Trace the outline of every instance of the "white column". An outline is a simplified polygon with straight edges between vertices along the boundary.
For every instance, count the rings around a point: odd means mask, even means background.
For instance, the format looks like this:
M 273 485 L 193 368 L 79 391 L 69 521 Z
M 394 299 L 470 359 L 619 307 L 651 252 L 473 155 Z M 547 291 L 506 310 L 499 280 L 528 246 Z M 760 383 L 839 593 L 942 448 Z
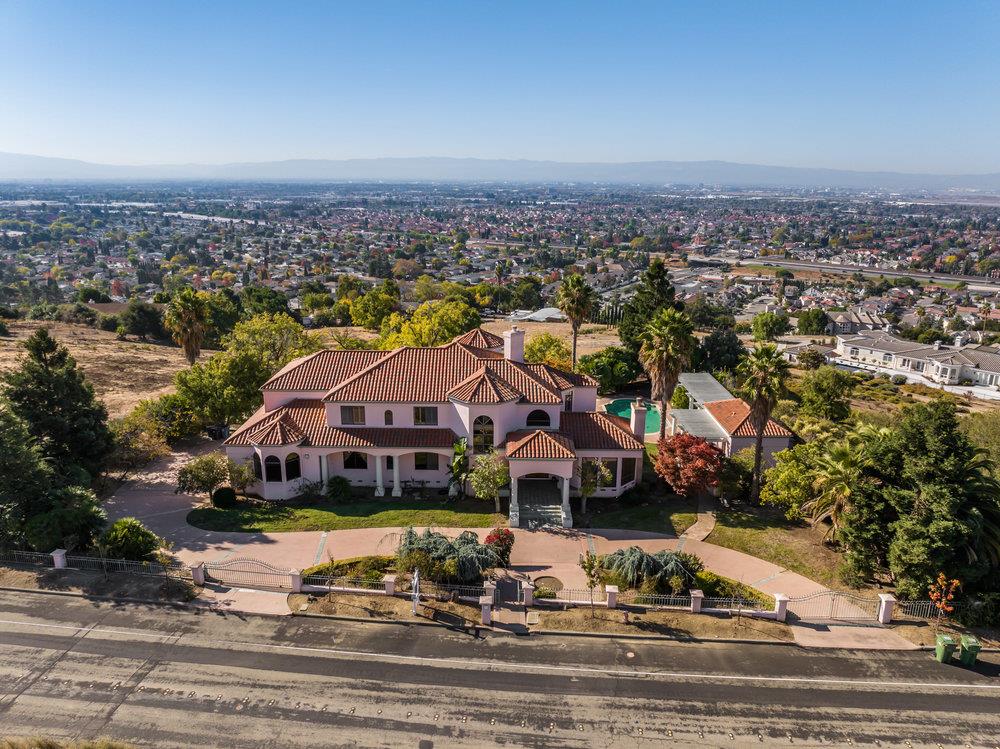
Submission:
M 328 460 L 327 454 L 323 453 L 320 457 L 319 462 L 321 483 L 324 485 L 328 482 L 329 477 Z
M 400 456 L 396 454 L 393 458 L 393 482 L 392 497 L 401 497 L 401 487 L 399 473 Z
M 518 483 L 518 479 L 515 477 L 511 479 L 509 519 L 509 523 L 510 527 L 519 527 L 519 507 L 517 493 Z
M 562 478 L 562 507 L 565 512 L 569 512 L 570 508 L 569 492 L 570 492 L 570 478 Z
M 383 482 L 382 466 L 384 458 L 380 454 L 375 456 L 376 484 L 375 496 L 384 496 L 385 492 Z

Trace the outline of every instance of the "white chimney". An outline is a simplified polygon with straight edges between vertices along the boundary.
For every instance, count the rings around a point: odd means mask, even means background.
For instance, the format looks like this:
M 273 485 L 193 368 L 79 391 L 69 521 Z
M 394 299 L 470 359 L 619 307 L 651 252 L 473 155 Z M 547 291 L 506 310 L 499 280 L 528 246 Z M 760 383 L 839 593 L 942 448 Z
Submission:
M 516 325 L 509 330 L 503 333 L 504 343 L 504 357 L 510 361 L 519 362 L 524 362 L 524 340 L 525 336 L 524 331 L 518 329 Z
M 642 443 L 644 440 L 646 429 L 646 417 L 647 411 L 641 398 L 637 398 L 632 404 L 630 418 L 630 428 L 635 437 Z

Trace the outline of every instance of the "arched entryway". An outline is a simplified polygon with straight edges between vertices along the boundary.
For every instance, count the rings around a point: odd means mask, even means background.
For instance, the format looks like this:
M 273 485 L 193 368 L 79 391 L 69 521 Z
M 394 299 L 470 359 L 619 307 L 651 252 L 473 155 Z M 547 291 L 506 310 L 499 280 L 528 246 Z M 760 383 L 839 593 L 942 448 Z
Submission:
M 509 463 L 511 484 L 510 523 L 512 527 L 538 527 L 549 525 L 572 528 L 572 516 L 569 503 L 570 482 L 573 474 L 573 460 L 523 460 L 511 459 Z

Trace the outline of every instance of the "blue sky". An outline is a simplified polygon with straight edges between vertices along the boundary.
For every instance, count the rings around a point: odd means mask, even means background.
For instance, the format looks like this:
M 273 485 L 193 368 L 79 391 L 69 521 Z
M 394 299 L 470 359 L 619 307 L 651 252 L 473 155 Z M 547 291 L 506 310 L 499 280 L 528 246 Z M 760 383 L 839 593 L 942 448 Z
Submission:
M 211 162 L 394 156 L 461 156 L 592 161 L 717 159 L 780 165 L 943 172 L 1000 172 L 1000 2 L 763 2 L 583 2 L 305 2 L 59 2 L 0 0 L 0 150 L 116 163 Z

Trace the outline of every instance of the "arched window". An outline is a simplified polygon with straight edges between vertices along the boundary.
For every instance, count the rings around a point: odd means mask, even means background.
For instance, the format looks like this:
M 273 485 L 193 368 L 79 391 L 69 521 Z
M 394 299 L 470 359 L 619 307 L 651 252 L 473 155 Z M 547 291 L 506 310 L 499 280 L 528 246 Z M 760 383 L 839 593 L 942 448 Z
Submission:
M 289 453 L 285 460 L 285 477 L 286 481 L 301 478 L 301 472 L 300 459 L 298 453 Z
M 539 409 L 531 411 L 527 418 L 526 425 L 529 427 L 544 427 L 542 428 L 549 427 L 551 423 L 549 415 L 544 411 Z
M 477 453 L 483 453 L 488 452 L 493 448 L 494 442 L 494 423 L 488 416 L 478 416 L 473 423 L 473 450 Z
M 384 423 L 387 427 L 393 425 L 393 414 L 392 410 L 388 409 L 384 411 Z
M 253 469 L 255 477 L 259 480 L 263 480 L 263 475 L 261 461 L 259 455 L 255 452 L 253 455 Z
M 265 480 L 268 482 L 282 482 L 282 477 L 281 462 L 279 458 L 275 456 L 267 456 L 264 461 L 265 475 Z

